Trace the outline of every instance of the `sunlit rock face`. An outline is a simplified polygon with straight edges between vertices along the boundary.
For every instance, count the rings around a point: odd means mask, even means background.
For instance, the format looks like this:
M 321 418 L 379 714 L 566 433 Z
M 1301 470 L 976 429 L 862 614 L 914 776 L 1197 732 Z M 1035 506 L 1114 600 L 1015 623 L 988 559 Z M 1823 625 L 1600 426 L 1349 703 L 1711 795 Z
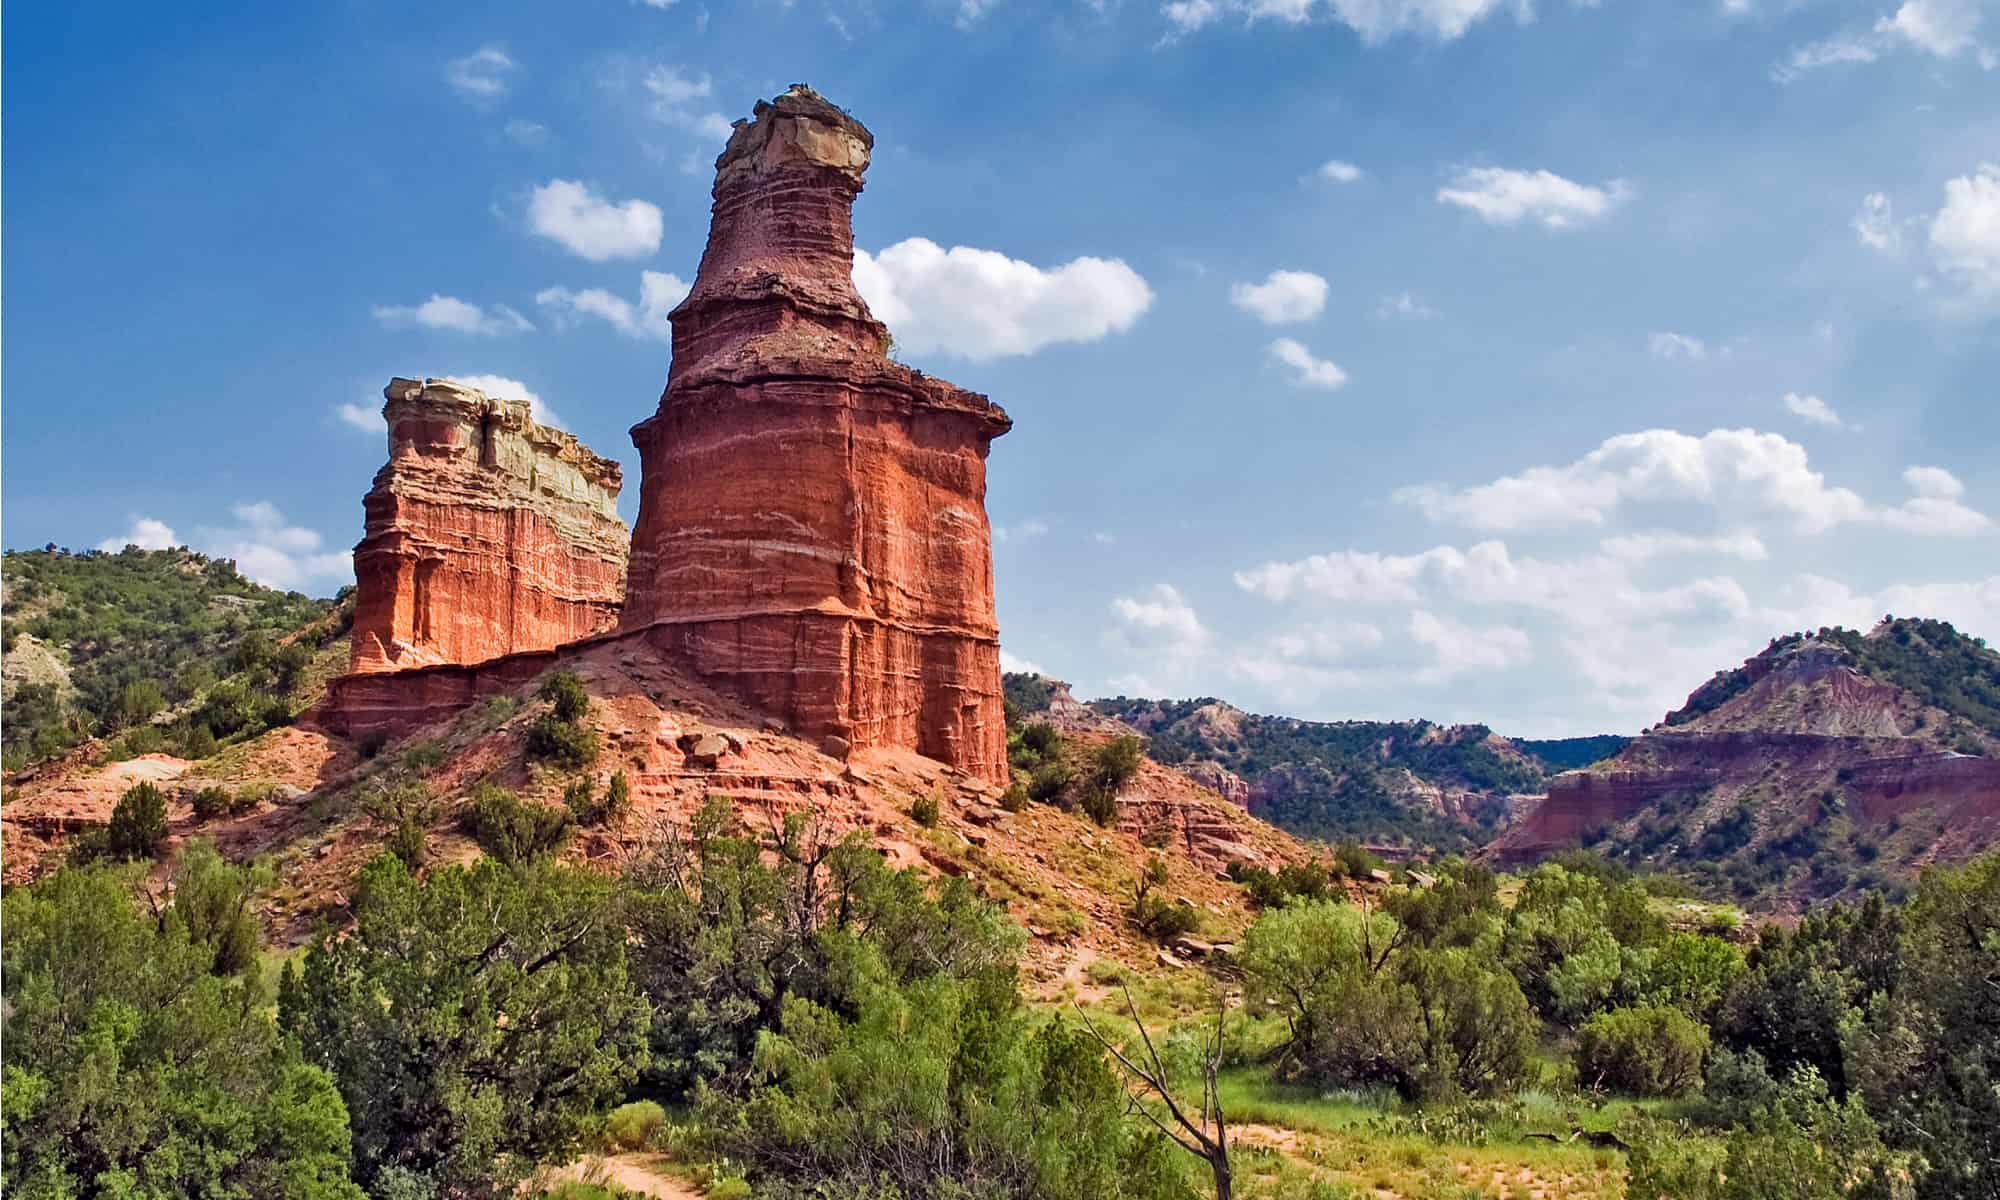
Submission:
M 658 411 L 631 431 L 641 459 L 642 490 L 621 629 L 636 630 L 717 686 L 780 717 L 799 733 L 912 749 L 995 782 L 1007 777 L 985 476 L 988 445 L 1012 424 L 997 404 L 889 359 L 890 338 L 853 287 L 851 214 L 873 141 L 864 126 L 808 89 L 796 86 L 739 124 L 717 164 L 710 236 L 691 295 L 673 312 L 673 361 Z
M 614 507 L 622 479 L 619 464 L 594 454 L 569 433 L 536 423 L 525 400 L 496 398 L 452 381 L 394 379 L 385 390 L 390 457 L 365 499 L 366 534 L 355 550 L 357 590 L 350 670 L 365 674 L 441 664 L 475 663 L 522 651 L 546 649 L 612 627 L 624 592 L 628 537 Z

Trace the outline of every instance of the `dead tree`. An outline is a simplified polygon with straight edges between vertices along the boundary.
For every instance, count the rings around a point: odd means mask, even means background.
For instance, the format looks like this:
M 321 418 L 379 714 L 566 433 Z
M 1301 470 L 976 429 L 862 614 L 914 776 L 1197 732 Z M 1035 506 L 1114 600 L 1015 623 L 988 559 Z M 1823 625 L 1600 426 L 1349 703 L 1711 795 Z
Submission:
M 1219 993 L 1213 1037 L 1204 1039 L 1201 1063 L 1203 1087 L 1199 1113 L 1192 1117 L 1175 1098 L 1165 1065 L 1138 1015 L 1127 984 L 1122 985 L 1127 1008 L 1145 1051 L 1144 1063 L 1137 1063 L 1102 1033 L 1078 1004 L 1077 1010 L 1089 1032 L 1144 1089 L 1158 1096 L 1175 1125 L 1169 1127 L 1139 1095 L 1128 1095 L 1128 1112 L 1137 1112 L 1171 1140 L 1208 1165 L 1212 1173 L 1217 1200 L 1232 1200 L 1232 1181 L 1226 1123 L 1219 1097 L 1218 1076 L 1223 1058 L 1225 1005 Z

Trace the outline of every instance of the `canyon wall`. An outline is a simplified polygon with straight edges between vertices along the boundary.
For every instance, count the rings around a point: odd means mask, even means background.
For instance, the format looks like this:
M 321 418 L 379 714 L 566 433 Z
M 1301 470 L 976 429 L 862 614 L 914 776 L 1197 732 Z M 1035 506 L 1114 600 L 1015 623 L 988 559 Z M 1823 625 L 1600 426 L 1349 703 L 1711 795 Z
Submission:
M 795 87 L 739 124 L 718 162 L 708 243 L 690 296 L 673 312 L 673 361 L 658 411 L 631 431 L 642 462 L 642 492 L 621 629 L 636 632 L 714 685 L 782 719 L 798 734 L 912 749 L 996 783 L 1006 779 L 1005 741 L 985 488 L 988 445 L 1012 424 L 997 404 L 888 359 L 889 337 L 853 287 L 851 213 L 873 145 L 866 128 L 806 88 Z
M 453 381 L 394 379 L 385 390 L 390 457 L 365 499 L 366 533 L 354 550 L 357 588 L 350 671 L 357 673 L 390 672 L 435 665 L 475 663 L 518 652 L 544 650 L 613 626 L 624 590 L 628 539 L 614 506 L 622 479 L 619 464 L 596 455 L 570 434 L 533 421 L 528 401 L 493 397 Z

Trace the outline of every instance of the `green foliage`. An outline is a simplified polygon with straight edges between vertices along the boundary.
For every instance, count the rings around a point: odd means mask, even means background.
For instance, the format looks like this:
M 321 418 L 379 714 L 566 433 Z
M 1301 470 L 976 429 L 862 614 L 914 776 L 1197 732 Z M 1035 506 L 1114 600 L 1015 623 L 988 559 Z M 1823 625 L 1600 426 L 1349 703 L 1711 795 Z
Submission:
M 141 782 L 126 791 L 117 802 L 107 825 L 104 846 L 106 856 L 116 860 L 150 859 L 156 855 L 167 834 L 166 800 L 161 790 L 150 782 Z
M 1058 760 L 1043 763 L 1035 769 L 1027 785 L 1027 792 L 1034 801 L 1046 803 L 1057 803 L 1075 777 L 1073 769 L 1064 761 Z
M 625 772 L 621 769 L 613 773 L 602 796 L 595 795 L 590 780 L 586 778 L 575 781 L 564 791 L 564 802 L 578 826 L 588 827 L 618 824 L 630 809 L 630 784 Z
M 1231 880 L 1244 887 L 1252 903 L 1261 910 L 1278 907 L 1294 899 L 1318 900 L 1327 898 L 1332 892 L 1332 873 L 1320 863 L 1285 864 L 1275 871 L 1231 862 L 1226 872 Z
M 228 813 L 232 804 L 231 793 L 225 788 L 217 784 L 197 789 L 191 799 L 193 815 L 198 822 L 207 822 Z
M 1404 768 L 1426 782 L 1489 794 L 1493 800 L 1478 816 L 1483 827 L 1496 827 L 1508 793 L 1540 791 L 1545 775 L 1535 760 L 1497 748 L 1482 725 L 1445 728 L 1426 722 L 1313 722 L 1236 713 L 1226 726 L 1196 715 L 1220 702 L 1210 697 L 1176 701 L 1119 698 L 1091 702 L 1091 708 L 1148 730 L 1148 753 L 1159 762 L 1173 764 L 1198 759 L 1216 762 L 1240 776 L 1269 783 L 1259 814 L 1286 830 L 1330 840 L 1343 837 L 1409 841 L 1449 850 L 1468 849 L 1475 841 L 1461 823 L 1398 798 L 1396 771 Z
M 143 917 L 119 874 L 103 869 L 66 869 L 30 888 L 8 890 L 3 903 L 6 1035 L 4 1151 L 9 1195 L 40 1200 L 87 1196 L 162 1196 L 272 1197 L 284 1200 L 360 1200 L 361 1192 L 348 1180 L 349 1134 L 342 1099 L 325 1073 L 303 1062 L 295 1045 L 273 1028 L 253 974 L 218 969 L 238 956 L 234 921 L 208 907 L 232 886 L 227 870 L 214 861 L 183 863 L 183 890 L 158 918 Z M 225 951 L 206 937 L 219 929 Z
M 1028 716 L 1049 710 L 1053 691 L 1052 681 L 1043 676 L 1030 673 L 1007 672 L 1002 674 L 1003 708 L 1007 725 L 1011 728 L 1018 725 Z
M 541 1159 L 562 1157 L 581 1148 L 604 1104 L 620 1095 L 644 1062 L 649 1008 L 628 979 L 624 943 L 609 883 L 587 872 L 542 865 L 517 872 L 492 861 L 434 869 L 421 884 L 394 856 L 382 855 L 361 870 L 352 901 L 354 924 L 343 936 L 328 935 L 306 954 L 302 971 L 287 967 L 280 993 L 281 1024 L 335 1080 L 351 1114 L 356 1172 L 365 1186 L 387 1181 L 457 1197 L 505 1197 Z
M 1024 812 L 1030 802 L 1030 796 L 1026 785 L 1020 778 L 1013 779 L 1001 797 L 1000 804 L 1003 810 L 1010 813 Z
M 1509 915 L 1501 952 L 1524 992 L 1543 1019 L 1572 1026 L 1613 1005 L 1620 994 L 1642 987 L 1640 966 L 1648 962 L 1647 951 L 1665 938 L 1665 923 L 1653 913 L 1644 887 L 1594 866 L 1576 870 L 1553 862 L 1540 865 L 1529 875 Z
M 1615 755 L 1633 740 L 1630 736 L 1607 734 L 1556 739 L 1511 739 L 1515 747 L 1539 761 L 1549 774 L 1586 767 Z
M 67 702 L 48 684 L 24 685 L 10 703 L 3 731 L 5 765 L 11 770 L 48 757 L 94 734 L 110 734 L 193 697 L 231 663 L 242 641 L 258 634 L 271 639 L 329 614 L 333 603 L 263 588 L 239 576 L 233 563 L 176 550 L 150 552 L 133 549 L 117 554 L 60 551 L 8 552 L 0 562 L 10 599 L 4 619 L 4 640 L 11 651 L 21 633 L 33 636 L 66 664 L 74 694 Z M 275 680 L 267 666 L 257 677 Z
M 509 867 L 520 868 L 554 856 L 566 844 L 575 824 L 569 810 L 523 799 L 510 790 L 489 782 L 478 785 L 467 818 L 473 836 L 488 856 Z
M 1812 1068 L 1800 1067 L 1772 1099 L 1731 1134 L 1720 1156 L 1705 1144 L 1668 1134 L 1644 1138 L 1632 1149 L 1628 1200 L 1904 1200 L 1912 1195 L 1910 1160 L 1884 1148 L 1876 1125 L 1856 1097 L 1836 1102 Z M 1963 1197 L 1969 1192 L 1939 1193 Z
M 912 801 L 909 811 L 912 818 L 917 824 L 925 828 L 935 828 L 940 818 L 940 804 L 938 799 L 933 793 L 916 796 Z
M 895 980 L 906 982 L 936 976 L 992 980 L 1010 987 L 1022 934 L 958 878 L 928 879 L 914 870 L 893 871 L 859 833 L 831 841 L 823 827 L 795 813 L 770 838 L 753 838 L 738 825 L 726 800 L 706 803 L 684 835 L 671 836 L 631 874 L 621 919 L 630 932 L 633 978 L 656 1007 L 647 1090 L 669 1100 L 685 1100 L 698 1085 L 739 1096 L 748 1084 L 751 1057 L 761 1032 L 776 1029 L 789 998 L 797 997 L 850 1012 L 857 954 L 877 955 Z
M 1193 1194 L 1170 1143 L 1126 1120 L 1127 1093 L 1091 1037 L 1062 1020 L 1030 1020 L 1013 988 L 993 979 L 961 979 L 939 975 L 900 984 L 872 954 L 857 958 L 852 1020 L 799 995 L 786 1000 L 778 1027 L 757 1043 L 754 1089 L 741 1101 L 713 1092 L 702 1110 L 710 1149 L 745 1167 L 760 1196 L 1029 1196 L 1054 1200 L 1112 1200 L 1125 1197 L 1191 1198 Z
M 543 714 L 530 726 L 526 740 L 526 748 L 530 757 L 548 761 L 565 770 L 581 770 L 595 761 L 598 751 L 597 731 L 589 727 L 560 719 L 553 710 Z
M 537 697 L 551 704 L 551 709 L 557 720 L 568 723 L 577 723 L 589 712 L 589 699 L 578 674 L 568 670 L 558 670 L 551 673 L 537 690 Z
M 172 878 L 173 900 L 167 919 L 182 926 L 192 947 L 205 948 L 210 955 L 209 972 L 218 976 L 247 976 L 257 969 L 261 927 L 251 906 L 255 891 L 272 880 L 268 871 L 229 865 L 208 841 L 196 841 L 184 848 L 175 861 Z
M 1919 1152 L 1929 1167 L 1920 1180 L 1919 1193 L 1927 1197 L 1993 1195 L 2000 1190 L 2000 853 L 1990 853 L 1963 868 L 1926 870 L 1904 911 L 1898 968 L 1889 987 L 1874 991 L 1843 1027 L 1843 1047 L 1849 1085 L 1861 1096 L 1891 1144 Z
M 1340 840 L 1334 851 L 1335 862 L 1342 875 L 1348 878 L 1367 879 L 1376 871 L 1386 868 L 1385 861 L 1363 847 L 1358 840 L 1351 837 Z
M 1698 1021 L 1708 1023 L 1745 966 L 1743 953 L 1732 943 L 1711 935 L 1675 932 L 1641 954 L 1628 956 L 1628 968 L 1632 975 L 1628 992 L 1645 1004 L 1672 1007 Z
M 401 771 L 392 771 L 371 782 L 363 796 L 364 812 L 389 829 L 383 847 L 414 872 L 428 862 L 427 833 L 438 816 L 438 806 L 424 781 Z
M 1200 914 L 1188 904 L 1168 899 L 1153 891 L 1142 891 L 1135 898 L 1130 914 L 1133 925 L 1144 936 L 1158 943 L 1168 943 L 1179 937 L 1195 932 L 1200 926 Z
M 1676 1009 L 1661 1007 L 1626 1007 L 1601 1013 L 1587 1021 L 1578 1032 L 1576 1063 L 1580 1081 L 1644 1097 L 1680 1095 L 1700 1083 L 1703 1059 L 1709 1044 L 1708 1030 Z
M 654 1145 L 666 1129 L 666 1112 L 660 1104 L 648 1099 L 625 1104 L 615 1109 L 607 1116 L 605 1124 L 605 1140 L 612 1147 L 627 1151 L 640 1150 Z
M 1539 1026 L 1513 977 L 1493 966 L 1496 933 L 1490 920 L 1457 926 L 1469 941 L 1441 932 L 1428 945 L 1387 913 L 1366 913 L 1348 905 L 1324 901 L 1298 901 L 1265 913 L 1245 932 L 1240 959 L 1252 1005 L 1273 1005 L 1282 1016 L 1290 1037 L 1278 1052 L 1281 1075 L 1317 1086 L 1348 1087 L 1389 1086 L 1410 1098 L 1445 1098 L 1461 1094 L 1491 1094 L 1522 1082 Z

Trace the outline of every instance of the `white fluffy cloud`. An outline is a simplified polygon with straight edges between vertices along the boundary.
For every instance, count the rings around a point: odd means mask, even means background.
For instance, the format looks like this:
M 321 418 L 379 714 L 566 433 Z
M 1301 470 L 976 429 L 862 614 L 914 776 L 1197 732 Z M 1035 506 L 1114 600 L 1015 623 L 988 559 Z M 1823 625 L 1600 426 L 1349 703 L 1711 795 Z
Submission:
M 1810 423 L 1836 429 L 1844 428 L 1844 422 L 1836 410 L 1818 395 L 1789 392 L 1782 397 L 1782 403 L 1786 411 Z
M 926 239 L 912 237 L 873 254 L 857 248 L 853 271 L 854 284 L 876 316 L 889 326 L 900 350 L 911 353 L 945 353 L 975 360 L 1030 354 L 1053 344 L 1092 341 L 1130 328 L 1153 302 L 1153 292 L 1144 279 L 1121 260 L 1085 256 L 1048 269 L 994 251 L 962 246 L 945 249 Z
M 434 294 L 421 304 L 406 306 L 384 305 L 374 307 L 371 314 L 385 326 L 392 328 L 429 328 L 485 337 L 496 337 L 532 331 L 534 327 L 520 313 L 508 306 L 497 304 L 487 308 L 449 296 Z
M 1322 390 L 1337 390 L 1345 385 L 1348 379 L 1346 372 L 1333 361 L 1316 357 L 1306 346 L 1294 339 L 1280 337 L 1269 344 L 1267 351 L 1271 358 L 1293 370 L 1293 383 L 1297 386 Z
M 1901 248 L 1901 231 L 1894 219 L 1891 201 L 1885 194 L 1877 192 L 1864 196 L 1861 205 L 1853 219 L 1852 225 L 1861 244 L 1885 254 L 1897 254 Z
M 540 396 L 517 379 L 490 374 L 459 374 L 443 377 L 485 393 L 488 397 L 525 400 L 529 403 L 532 418 L 539 423 L 560 428 L 564 427 L 564 421 L 547 406 Z
M 531 232 L 554 241 L 578 256 L 594 262 L 645 256 L 657 251 L 663 232 L 662 212 L 656 205 L 635 198 L 618 204 L 608 201 L 584 183 L 557 178 L 532 190 L 527 215 Z
M 1321 179 L 1335 183 L 1351 183 L 1359 180 L 1364 174 L 1362 169 L 1351 163 L 1338 159 L 1327 161 L 1318 168 L 1317 174 Z
M 349 553 L 325 551 L 320 533 L 288 523 L 281 512 L 267 500 L 233 505 L 234 525 L 199 528 L 193 545 L 211 556 L 234 559 L 241 574 L 254 581 L 277 589 L 327 591 L 352 580 L 352 561 Z
M 1323 15 L 1349 27 L 1367 43 L 1377 44 L 1397 34 L 1410 33 L 1451 40 L 1462 36 L 1471 26 L 1492 14 L 1511 11 L 1524 21 L 1532 18 L 1532 0 L 1169 0 L 1161 10 L 1175 34 L 1188 34 L 1220 21 L 1234 19 L 1250 25 L 1264 21 L 1296 26 Z M 1578 0 L 1587 7 L 1594 0 Z
M 654 115 L 664 122 L 706 138 L 726 140 L 733 131 L 731 123 L 718 112 L 705 108 L 702 103 L 710 99 L 713 84 L 706 73 L 693 73 L 674 66 L 661 65 L 650 69 L 644 80 L 644 86 L 652 98 Z
M 342 402 L 334 408 L 334 415 L 343 423 L 361 432 L 380 435 L 386 432 L 385 423 L 379 407 L 349 402 Z
M 1831 66 L 1871 63 L 1880 57 L 1875 38 L 1843 35 L 1795 47 L 1783 61 L 1771 67 L 1770 76 L 1777 83 L 1791 83 L 1806 73 Z
M 1805 449 L 1781 435 L 1745 430 L 1716 430 L 1698 437 L 1666 429 L 1613 436 L 1575 462 L 1556 466 L 1540 466 L 1481 485 L 1461 489 L 1432 484 L 1397 489 L 1394 500 L 1416 508 L 1434 520 L 1496 531 L 1604 524 L 1622 505 L 1645 503 L 1694 503 L 1732 514 L 1768 514 L 1787 519 L 1802 532 L 1818 533 L 1845 523 L 1872 523 L 1915 533 L 1958 534 L 1982 531 L 1990 524 L 1985 516 L 1962 505 L 1957 491 L 1946 491 L 1926 474 L 1927 489 L 1905 476 L 1916 495 L 1897 507 L 1874 506 L 1850 489 L 1828 485 L 1822 474 L 1810 468 Z
M 463 97 L 477 104 L 489 104 L 504 96 L 508 88 L 508 77 L 516 68 L 516 63 L 499 46 L 487 45 L 464 57 L 452 60 L 447 64 L 446 79 L 449 85 Z
M 164 522 L 150 517 L 134 516 L 128 533 L 108 538 L 97 544 L 97 549 L 107 553 L 117 553 L 129 544 L 148 550 L 161 550 L 173 548 L 181 544 L 174 530 Z
M 525 147 L 539 147 L 548 141 L 549 131 L 546 126 L 536 122 L 519 118 L 507 120 L 502 132 L 511 140 Z
M 1765 543 L 1752 531 L 1738 531 L 1716 535 L 1702 535 L 1668 531 L 1655 531 L 1613 536 L 1599 543 L 1603 552 L 1615 558 L 1637 562 L 1669 557 L 1708 555 L 1730 557 L 1746 561 L 1763 561 L 1769 557 Z
M 1939 272 L 1961 285 L 1974 298 L 2000 297 L 2000 164 L 1984 163 L 1972 174 L 1948 180 L 1945 190 L 1945 202 L 1932 219 L 1929 230 L 1930 249 Z
M 1699 360 L 1707 357 L 1708 349 L 1702 339 L 1673 332 L 1651 332 L 1648 338 L 1649 351 L 1655 357 L 1663 359 L 1685 358 Z
M 1952 58 L 1969 49 L 1978 49 L 1976 38 L 1986 0 L 1903 0 L 1895 12 L 1878 20 L 1875 31 L 1942 58 Z
M 1452 185 L 1436 192 L 1437 201 L 1467 209 L 1491 225 L 1514 225 L 1529 220 L 1551 230 L 1570 230 L 1602 220 L 1629 197 L 1631 191 L 1623 181 L 1613 180 L 1601 186 L 1582 184 L 1545 170 L 1526 171 L 1492 167 L 1475 167 L 1462 169 Z
M 1039 664 L 1033 661 L 1015 656 L 1003 648 L 999 652 L 1000 663 L 1002 671 L 1008 673 L 1026 673 L 1043 675 L 1047 674 Z
M 1268 324 L 1294 323 L 1311 319 L 1323 311 L 1329 287 L 1326 279 L 1312 272 L 1289 270 L 1274 270 L 1259 284 L 1237 283 L 1231 287 L 1230 300 L 1234 306 Z
M 628 336 L 666 341 L 671 337 L 670 313 L 689 292 L 690 284 L 671 274 L 644 270 L 641 276 L 640 298 L 637 305 L 604 289 L 594 288 L 575 291 L 559 286 L 544 289 L 535 296 L 537 304 L 554 313 L 559 324 L 570 319 L 589 317 L 606 321 L 616 330 Z

